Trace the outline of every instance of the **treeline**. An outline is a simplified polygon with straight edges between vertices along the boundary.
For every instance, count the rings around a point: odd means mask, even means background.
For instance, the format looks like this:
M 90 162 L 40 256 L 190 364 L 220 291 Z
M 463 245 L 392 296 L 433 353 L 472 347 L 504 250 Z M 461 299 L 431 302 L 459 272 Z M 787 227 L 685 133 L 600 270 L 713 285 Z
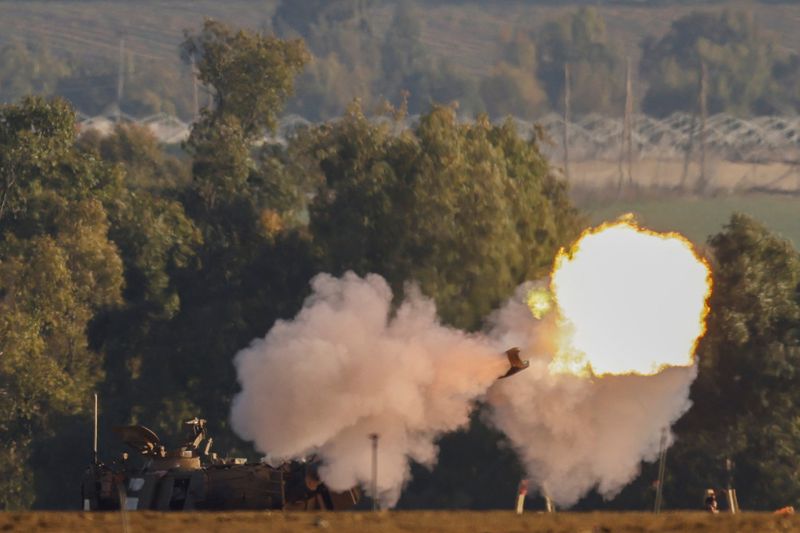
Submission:
M 124 112 L 137 117 L 163 112 L 186 118 L 192 117 L 194 107 L 190 67 L 179 62 L 167 63 L 124 53 L 121 67 L 118 59 L 111 59 L 97 53 L 75 54 L 49 45 L 47 41 L 36 42 L 19 39 L 0 47 L 0 102 L 11 103 L 29 94 L 56 95 L 69 100 L 81 112 L 92 115 L 116 111 L 117 103 Z M 120 71 L 124 82 L 120 86 Z
M 399 3 L 384 36 L 375 36 L 363 2 L 345 0 L 315 4 L 315 9 L 300 11 L 307 2 L 280 3 L 272 24 L 282 34 L 297 33 L 307 40 L 314 57 L 295 99 L 288 104 L 290 109 L 310 119 L 326 119 L 356 96 L 369 103 L 371 94 L 394 102 L 407 90 L 411 113 L 424 112 L 431 102 L 458 101 L 461 112 L 469 116 L 486 111 L 493 119 L 509 115 L 532 120 L 550 110 L 564 111 L 565 65 L 569 65 L 571 111 L 579 116 L 594 112 L 619 116 L 624 109 L 627 73 L 641 80 L 644 90 L 640 111 L 660 117 L 678 111 L 697 112 L 703 68 L 707 77 L 708 113 L 729 112 L 742 116 L 770 114 L 793 114 L 800 110 L 800 55 L 779 51 L 775 42 L 759 27 L 752 15 L 738 11 L 694 12 L 675 21 L 666 35 L 642 41 L 640 64 L 631 66 L 622 47 L 608 33 L 604 19 L 592 7 L 584 7 L 534 28 L 516 27 L 500 36 L 500 52 L 491 69 L 478 77 L 469 75 L 450 61 L 433 58 L 420 42 L 422 11 L 412 3 Z M 318 13 L 317 20 L 309 19 L 307 13 Z
M 569 64 L 572 114 L 579 116 L 594 112 L 617 116 L 624 112 L 627 74 L 636 81 L 635 105 L 644 113 L 662 117 L 677 111 L 698 112 L 701 83 L 706 87 L 707 113 L 729 112 L 740 116 L 796 114 L 800 108 L 800 55 L 783 50 L 749 13 L 727 9 L 696 11 L 675 20 L 665 36 L 644 38 L 637 53 L 625 49 L 607 30 L 605 21 L 595 8 L 584 6 L 536 26 L 510 25 L 488 46 L 496 50 L 492 63 L 482 72 L 469 71 L 451 58 L 436 57 L 422 41 L 425 3 L 403 2 L 389 4 L 379 0 L 281 1 L 265 26 L 281 38 L 303 37 L 312 57 L 301 73 L 297 93 L 287 101 L 286 110 L 317 122 L 341 115 L 353 99 L 358 98 L 371 114 L 386 100 L 396 105 L 406 97 L 409 113 L 426 113 L 434 102 L 459 102 L 459 115 L 473 117 L 485 111 L 493 120 L 509 115 L 529 120 L 564 108 L 565 66 Z M 124 111 L 137 117 L 162 111 L 188 119 L 208 101 L 204 91 L 195 100 L 189 56 L 181 67 L 132 55 L 124 56 L 121 72 L 125 82 L 120 95 L 118 61 L 61 56 L 45 45 L 17 42 L 0 49 L 0 100 L 11 102 L 30 92 L 64 95 L 86 114 L 108 112 L 119 100 Z M 629 62 L 632 55 L 640 58 L 638 65 Z
M 399 297 L 410 279 L 435 300 L 444 322 L 472 330 L 523 281 L 545 277 L 558 248 L 571 241 L 585 222 L 569 200 L 567 188 L 540 153 L 537 138 L 522 139 L 511 122 L 494 125 L 484 116 L 464 124 L 451 106 L 435 106 L 410 130 L 397 126 L 408 109 L 389 108 L 384 121 L 369 120 L 356 102 L 339 118 L 298 132 L 285 146 L 256 142 L 272 127 L 310 57 L 303 41 L 278 39 L 209 22 L 198 33 L 188 35 L 181 50 L 193 59 L 213 101 L 195 125 L 180 157 L 169 155 L 144 131 L 123 124 L 109 137 L 87 134 L 76 138 L 74 111 L 66 101 L 28 97 L 0 108 L 0 488 L 0 501 L 5 510 L 30 506 L 72 508 L 78 503 L 78 480 L 90 457 L 92 391 L 101 394 L 102 449 L 112 450 L 107 428 L 122 423 L 146 423 L 168 441 L 180 431 L 182 421 L 198 415 L 208 418 L 218 450 L 256 458 L 228 429 L 230 401 L 237 388 L 232 356 L 280 318 L 295 316 L 315 272 L 377 272 L 387 279 Z M 696 507 L 700 489 L 725 484 L 722 459 L 732 458 L 741 501 L 747 508 L 784 505 L 800 499 L 795 407 L 800 386 L 800 258 L 797 251 L 754 221 L 737 215 L 707 246 L 716 279 L 708 332 L 700 346 L 699 377 L 692 391 L 693 409 L 677 424 L 678 444 L 671 450 L 666 493 L 670 507 Z M 506 441 L 482 422 L 479 408 L 469 429 L 442 438 L 440 463 L 431 473 L 420 466 L 399 505 L 406 507 L 507 508 L 522 472 Z M 652 504 L 652 465 L 644 465 L 643 475 L 609 505 L 642 510 Z

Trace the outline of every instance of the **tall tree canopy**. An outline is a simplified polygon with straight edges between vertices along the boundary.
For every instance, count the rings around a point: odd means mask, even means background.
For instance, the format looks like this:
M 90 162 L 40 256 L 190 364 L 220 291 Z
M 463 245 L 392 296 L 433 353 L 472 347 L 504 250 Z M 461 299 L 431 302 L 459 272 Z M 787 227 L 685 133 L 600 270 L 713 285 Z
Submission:
M 18 105 L 0 106 L 0 400 L 0 506 L 7 509 L 32 503 L 31 466 L 27 461 L 33 436 L 41 438 L 51 432 L 59 416 L 80 412 L 88 403 L 89 392 L 101 377 L 102 358 L 90 348 L 86 329 L 97 311 L 120 304 L 123 284 L 123 267 L 117 246 L 109 239 L 109 214 L 103 203 L 116 187 L 119 176 L 74 149 L 75 114 L 66 102 L 28 98 Z
M 522 281 L 539 277 L 550 264 L 555 251 L 574 234 L 578 218 L 568 199 L 565 185 L 552 175 L 534 140 L 521 139 L 511 122 L 493 127 L 485 117 L 473 123 L 459 124 L 451 107 L 436 107 L 413 129 L 397 133 L 392 123 L 378 124 L 370 121 L 354 106 L 341 121 L 311 131 L 323 181 L 311 207 L 311 230 L 328 269 L 337 273 L 351 269 L 361 274 L 376 272 L 386 276 L 399 291 L 406 281 L 417 281 L 424 293 L 434 297 L 445 320 L 462 327 L 472 328 Z
M 750 508 L 771 509 L 792 503 L 800 499 L 800 437 L 797 408 L 800 397 L 800 255 L 789 242 L 771 233 L 762 225 L 745 215 L 734 215 L 724 230 L 709 240 L 713 260 L 714 284 L 707 331 L 698 348 L 699 374 L 691 393 L 694 406 L 677 425 L 678 442 L 671 459 L 673 475 L 668 496 L 674 505 L 691 506 L 706 487 L 725 487 L 728 481 L 725 460 L 732 459 L 734 480 L 740 500 Z
M 137 400 L 122 413 L 134 421 L 146 412 L 155 428 L 168 435 L 176 431 L 180 420 L 200 414 L 213 420 L 218 431 L 217 442 L 227 449 L 237 444 L 225 431 L 230 399 L 237 385 L 231 357 L 257 335 L 263 335 L 276 318 L 292 313 L 302 300 L 311 269 L 306 238 L 297 228 L 306 197 L 301 184 L 289 181 L 287 167 L 293 166 L 280 148 L 258 142 L 275 125 L 279 111 L 307 57 L 302 41 L 286 41 L 245 31 L 235 32 L 218 22 L 207 21 L 199 35 L 187 35 L 183 50 L 194 58 L 200 77 L 215 97 L 214 107 L 206 110 L 194 125 L 185 147 L 191 158 L 191 182 L 174 192 L 189 218 L 185 225 L 181 219 L 163 220 L 173 233 L 196 230 L 180 239 L 189 248 L 176 268 L 166 268 L 169 275 L 162 286 L 174 296 L 175 305 L 165 320 L 151 324 L 147 341 L 139 345 L 135 362 L 136 378 L 129 393 Z
M 18 42 L 11 42 L 0 47 L 0 101 L 15 101 L 25 96 L 34 94 L 45 95 L 50 95 L 54 93 L 60 80 L 70 75 L 72 69 L 64 61 L 56 57 L 46 45 L 28 45 Z
M 243 30 L 236 32 L 219 22 L 207 18 L 201 32 L 195 35 L 187 33 L 182 49 L 185 58 L 195 61 L 199 80 L 211 88 L 214 100 L 214 108 L 206 111 L 215 119 L 226 117 L 236 119 L 245 135 L 252 136 L 275 128 L 278 113 L 286 97 L 292 93 L 296 76 L 308 60 L 308 55 L 302 40 L 288 41 Z
M 490 74 L 482 79 L 480 85 L 480 93 L 488 114 L 492 117 L 512 116 L 530 119 L 540 116 L 548 106 L 547 96 L 536 74 L 538 67 L 537 49 L 534 37 L 530 32 L 519 30 L 514 32 L 503 46 L 502 58 L 495 66 Z

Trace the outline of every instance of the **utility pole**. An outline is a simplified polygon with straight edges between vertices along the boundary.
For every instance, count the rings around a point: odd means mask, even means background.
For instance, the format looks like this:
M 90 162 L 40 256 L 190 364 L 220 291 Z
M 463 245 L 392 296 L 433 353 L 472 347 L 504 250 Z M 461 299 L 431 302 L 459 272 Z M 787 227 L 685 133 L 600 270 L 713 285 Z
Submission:
M 725 465 L 727 474 L 727 499 L 729 511 L 732 514 L 737 514 L 739 511 L 739 506 L 735 488 L 733 488 L 733 462 L 728 456 L 725 461 Z
M 563 120 L 564 124 L 563 131 L 564 168 L 564 175 L 566 180 L 569 180 L 570 175 L 569 170 L 569 141 L 568 137 L 569 133 L 570 109 L 570 70 L 569 63 L 565 63 L 564 68 L 564 115 Z
M 629 186 L 633 184 L 632 165 L 632 135 L 634 116 L 634 100 L 632 76 L 632 72 L 630 58 L 628 58 L 626 65 L 626 102 L 625 107 L 627 134 L 626 137 L 626 146 L 627 144 L 626 154 L 628 177 Z
M 663 488 L 665 473 L 665 468 L 667 448 L 667 429 L 663 428 L 660 442 L 659 461 L 659 469 L 654 510 L 654 514 L 659 514 L 662 506 L 663 492 Z
M 689 166 L 691 160 L 693 149 L 695 129 L 696 129 L 696 120 L 697 114 L 695 110 L 692 114 L 687 145 L 685 151 L 683 169 L 680 184 L 680 189 L 684 190 L 688 176 Z
M 630 186 L 633 182 L 632 169 L 632 138 L 633 116 L 633 107 L 634 109 L 630 58 L 627 58 L 626 65 L 626 92 L 622 134 L 619 165 L 619 173 L 618 190 L 621 190 L 625 175 L 625 170 L 627 170 L 627 181 Z
M 125 42 L 124 38 L 121 38 L 119 48 L 119 62 L 118 69 L 117 92 L 117 100 L 116 121 L 118 124 L 121 120 L 121 104 L 124 92 L 124 79 L 125 57 Z
M 197 75 L 194 55 L 192 54 L 190 57 L 191 66 L 191 70 L 193 90 L 193 109 L 194 121 L 197 122 L 199 118 L 199 101 L 198 96 Z
M 374 511 L 379 511 L 378 500 L 377 476 L 378 474 L 378 445 L 379 435 L 375 433 L 368 435 L 372 442 L 372 509 Z
M 706 137 L 707 133 L 706 129 L 707 113 L 707 93 L 708 89 L 707 70 L 706 63 L 702 61 L 700 71 L 699 101 L 700 117 L 700 173 L 697 186 L 698 192 L 704 192 L 707 186 L 706 161 Z

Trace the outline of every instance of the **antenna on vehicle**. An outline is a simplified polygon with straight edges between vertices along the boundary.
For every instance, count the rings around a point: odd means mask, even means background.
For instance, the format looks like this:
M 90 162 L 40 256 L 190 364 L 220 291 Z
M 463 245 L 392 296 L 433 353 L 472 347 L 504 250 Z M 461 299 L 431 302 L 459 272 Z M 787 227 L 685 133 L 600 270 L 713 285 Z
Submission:
M 94 395 L 94 417 L 93 440 L 93 462 L 95 465 L 98 464 L 98 395 L 96 392 Z

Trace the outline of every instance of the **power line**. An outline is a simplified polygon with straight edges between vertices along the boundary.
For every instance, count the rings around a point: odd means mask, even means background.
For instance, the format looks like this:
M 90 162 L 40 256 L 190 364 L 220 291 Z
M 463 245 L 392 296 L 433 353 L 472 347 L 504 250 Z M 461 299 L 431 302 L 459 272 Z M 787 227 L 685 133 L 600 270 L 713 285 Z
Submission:
M 108 54 L 102 57 L 115 57 L 118 50 L 118 45 L 100 40 L 96 40 L 72 33 L 66 30 L 56 30 L 45 27 L 40 27 L 27 25 L 25 29 L 42 34 L 55 41 L 70 42 L 78 43 L 108 50 Z M 131 54 L 144 58 L 156 61 L 170 63 L 178 63 L 177 46 L 175 46 L 176 54 L 171 57 L 133 50 L 129 50 Z

